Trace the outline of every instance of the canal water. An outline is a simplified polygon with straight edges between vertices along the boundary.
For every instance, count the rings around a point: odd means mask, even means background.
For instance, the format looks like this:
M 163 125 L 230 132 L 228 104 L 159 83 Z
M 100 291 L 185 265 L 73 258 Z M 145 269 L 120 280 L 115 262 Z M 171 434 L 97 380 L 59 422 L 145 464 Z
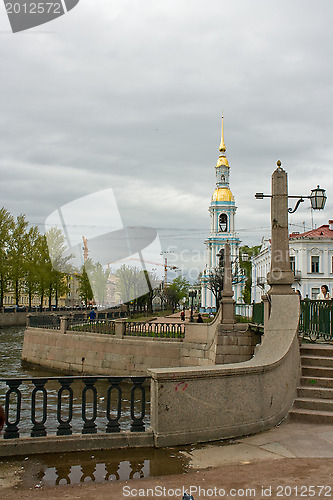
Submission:
M 178 447 L 162 449 L 126 449 L 103 451 L 40 455 L 31 457 L 27 456 L 19 459 L 0 458 L 0 488 L 10 484 L 19 488 L 37 488 L 47 485 L 56 485 L 77 484 L 90 481 L 101 482 L 113 480 L 125 480 L 150 476 L 159 476 L 185 473 L 190 467 L 188 453 L 192 447 Z M 30 377 L 47 377 L 60 375 L 39 369 L 34 370 L 21 367 L 21 355 L 24 332 L 23 327 L 2 327 L 0 331 L 0 378 Z M 29 435 L 31 427 L 28 400 L 31 396 L 31 388 L 22 389 L 22 400 L 28 402 L 22 412 L 23 425 L 19 428 L 21 435 Z M 48 389 L 48 407 L 55 407 L 57 392 L 57 387 Z M 0 383 L 0 404 L 4 404 L 4 397 L 7 387 L 5 383 Z M 130 421 L 126 417 L 127 408 L 122 425 L 122 429 L 128 427 Z M 47 430 L 56 431 L 56 418 L 50 426 Z M 129 405 L 129 391 L 127 395 L 125 389 L 125 405 Z M 74 427 L 80 424 L 74 420 L 73 430 L 80 431 Z

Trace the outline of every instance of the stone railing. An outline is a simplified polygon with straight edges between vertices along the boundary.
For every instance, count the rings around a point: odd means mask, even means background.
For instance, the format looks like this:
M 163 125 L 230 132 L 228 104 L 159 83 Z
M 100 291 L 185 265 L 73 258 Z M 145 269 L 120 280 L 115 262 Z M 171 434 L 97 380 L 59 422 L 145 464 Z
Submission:
M 185 328 L 184 324 L 178 323 L 155 323 L 133 322 L 125 322 L 125 336 L 138 336 L 149 337 L 166 338 L 183 339 L 185 334 Z

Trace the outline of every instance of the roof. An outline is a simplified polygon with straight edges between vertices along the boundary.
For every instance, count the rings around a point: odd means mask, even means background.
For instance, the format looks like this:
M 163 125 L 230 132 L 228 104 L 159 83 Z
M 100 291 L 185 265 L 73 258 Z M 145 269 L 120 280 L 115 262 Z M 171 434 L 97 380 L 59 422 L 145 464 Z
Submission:
M 323 225 L 319 227 L 310 231 L 309 231 L 302 233 L 291 233 L 289 237 L 291 239 L 290 240 L 310 238 L 308 239 L 326 239 L 328 238 L 333 239 L 333 230 L 331 230 L 329 225 Z

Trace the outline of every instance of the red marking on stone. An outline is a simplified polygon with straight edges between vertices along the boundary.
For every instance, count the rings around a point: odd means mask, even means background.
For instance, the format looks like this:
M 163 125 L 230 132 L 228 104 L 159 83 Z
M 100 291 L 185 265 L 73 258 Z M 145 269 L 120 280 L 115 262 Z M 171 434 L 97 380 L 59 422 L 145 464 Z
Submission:
M 181 388 L 180 386 L 184 385 L 184 387 L 182 387 L 183 392 L 188 386 L 188 384 L 184 382 L 181 382 L 177 384 L 175 388 L 176 391 L 178 391 L 178 387 L 180 390 Z

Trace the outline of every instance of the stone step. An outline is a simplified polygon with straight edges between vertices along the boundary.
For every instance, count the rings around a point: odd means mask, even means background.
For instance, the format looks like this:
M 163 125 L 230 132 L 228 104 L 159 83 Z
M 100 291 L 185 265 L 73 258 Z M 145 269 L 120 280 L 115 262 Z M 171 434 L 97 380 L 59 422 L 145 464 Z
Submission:
M 308 355 L 306 356 L 302 356 L 301 361 L 302 367 L 306 366 L 325 367 L 329 367 L 333 368 L 333 357 L 316 356 L 312 356 Z
M 333 424 L 333 412 L 323 411 L 319 411 L 300 409 L 294 409 L 289 412 L 290 418 L 295 421 L 304 422 L 314 423 L 329 424 Z
M 332 388 L 320 387 L 316 387 L 316 385 L 309 387 L 306 386 L 298 387 L 297 393 L 299 398 L 322 399 L 332 399 L 333 401 L 333 386 Z
M 302 376 L 300 380 L 300 383 L 302 387 L 306 386 L 306 387 L 327 388 L 333 388 L 333 380 L 332 378 L 322 377 L 317 379 L 317 378 L 309 376 Z
M 333 368 L 317 366 L 302 366 L 302 376 L 305 376 L 317 378 L 332 378 L 333 380 Z
M 294 408 L 292 409 L 302 409 L 318 411 L 331 412 L 333 413 L 333 401 L 331 400 L 324 400 L 312 398 L 313 399 L 307 398 L 299 398 L 299 397 L 295 399 L 294 404 Z
M 302 344 L 300 350 L 301 356 L 316 356 L 333 357 L 333 345 L 329 345 L 327 344 L 323 345 L 317 344 Z

